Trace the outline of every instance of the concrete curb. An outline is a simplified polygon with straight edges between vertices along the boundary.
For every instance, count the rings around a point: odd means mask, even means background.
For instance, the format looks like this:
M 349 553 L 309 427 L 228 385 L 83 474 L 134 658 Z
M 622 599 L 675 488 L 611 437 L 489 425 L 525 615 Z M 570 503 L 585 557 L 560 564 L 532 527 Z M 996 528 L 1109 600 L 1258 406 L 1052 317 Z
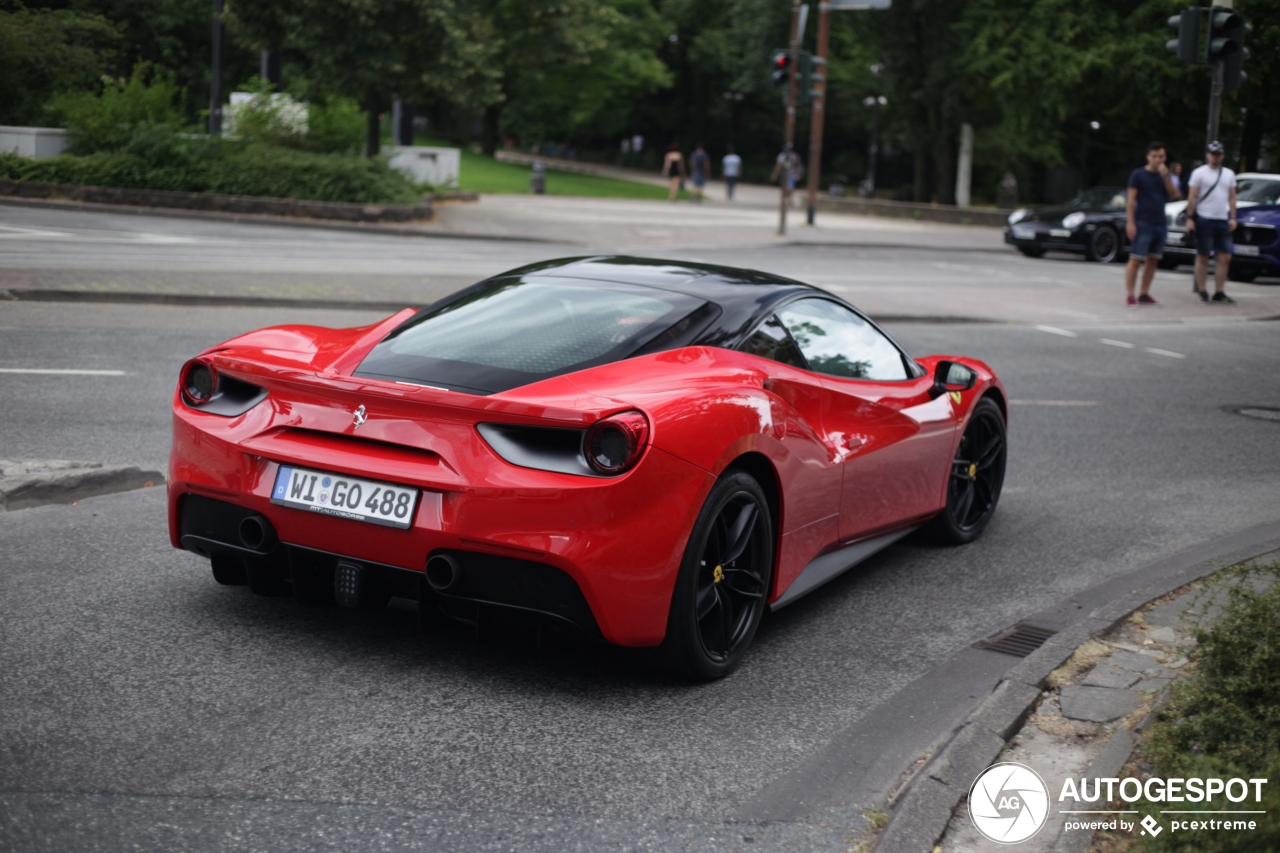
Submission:
M 417 204 L 376 204 L 327 202 L 310 200 L 236 195 L 64 184 L 35 181 L 0 179 L 0 195 L 33 199 L 59 198 L 87 202 L 240 214 L 294 216 L 350 222 L 425 221 L 434 218 L 431 202 L 425 200 Z
M 948 742 L 914 775 L 898 798 L 891 817 L 874 848 L 874 853 L 929 853 L 943 836 L 955 810 L 963 804 L 974 778 L 991 765 L 1036 706 L 1048 675 L 1068 661 L 1083 642 L 1105 635 L 1149 603 L 1226 567 L 1276 550 L 1277 542 L 1273 539 L 1203 561 L 1136 590 L 1091 612 L 1088 617 L 1065 628 L 1008 672 L 987 699 L 973 711 Z M 1112 739 L 1097 760 L 1111 759 L 1124 745 Z M 1120 756 L 1121 765 L 1130 752 Z
M 276 297 L 133 292 L 11 288 L 7 290 L 0 290 L 0 301 L 100 303 L 265 308 L 298 308 L 336 310 L 362 310 L 396 312 L 406 307 L 417 308 L 425 304 L 402 301 L 328 300 Z
M 1085 774 L 1086 778 L 1099 778 L 1118 777 L 1137 743 L 1133 733 L 1122 728 L 1114 732 L 1098 756 L 1090 765 Z M 1054 849 L 1054 853 L 1086 853 L 1091 845 L 1094 836 L 1093 832 L 1075 832 L 1077 833 L 1060 835 Z
M 426 226 L 402 226 L 374 223 L 336 222 L 328 220 L 295 218 L 273 215 L 184 210 L 180 209 L 48 199 L 34 199 L 0 195 L 0 205 L 30 208 L 92 213 L 110 213 L 126 215 L 167 217 L 238 224 L 252 224 L 337 231 L 370 235 L 434 238 L 569 245 L 568 241 L 556 241 L 543 238 L 482 235 L 439 231 Z
M 158 471 L 141 469 L 135 466 L 103 466 L 99 463 L 49 463 L 56 468 L 50 470 L 20 471 L 0 478 L 0 510 L 13 511 L 51 504 L 67 504 L 86 498 L 160 485 L 165 482 L 165 476 Z

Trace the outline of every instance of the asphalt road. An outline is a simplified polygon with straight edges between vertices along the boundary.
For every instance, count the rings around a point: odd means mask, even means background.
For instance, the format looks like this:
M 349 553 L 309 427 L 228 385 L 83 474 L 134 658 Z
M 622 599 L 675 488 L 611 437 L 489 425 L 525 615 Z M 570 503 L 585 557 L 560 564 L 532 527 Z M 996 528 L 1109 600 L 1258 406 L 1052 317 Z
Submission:
M 214 584 L 204 561 L 168 546 L 160 488 L 0 515 L 0 850 L 87 850 L 844 850 L 865 806 L 882 799 L 901 769 L 947 733 L 1017 659 L 969 649 L 970 643 L 1034 613 L 1064 621 L 1172 556 L 1280 522 L 1280 423 L 1235 415 L 1230 405 L 1280 406 L 1280 339 L 1274 323 L 1227 322 L 1034 325 L 901 323 L 888 328 L 912 353 L 961 352 L 985 359 L 1001 373 L 1012 397 L 1009 472 L 1000 512 L 982 540 L 964 548 L 938 548 L 911 537 L 765 623 L 742 670 L 724 681 L 696 687 L 668 679 L 628 653 L 556 642 L 539 650 L 528 635 L 501 631 L 478 638 L 459 627 L 421 638 L 404 609 L 375 614 L 309 609 Z M 189 354 L 240 331 L 277 322 L 359 323 L 377 317 L 367 312 L 0 302 L 0 458 L 76 458 L 163 467 L 168 439 L 168 403 L 178 367 Z M 890 277 L 911 278 L 927 255 L 884 251 L 869 260 Z M 467 270 L 517 263 L 512 245 L 472 243 Z M 54 274 L 92 265 L 66 240 L 67 262 L 35 252 Z M 34 369 L 119 370 L 119 376 L 8 372 Z M 759 250 L 765 266 L 789 264 L 785 249 Z

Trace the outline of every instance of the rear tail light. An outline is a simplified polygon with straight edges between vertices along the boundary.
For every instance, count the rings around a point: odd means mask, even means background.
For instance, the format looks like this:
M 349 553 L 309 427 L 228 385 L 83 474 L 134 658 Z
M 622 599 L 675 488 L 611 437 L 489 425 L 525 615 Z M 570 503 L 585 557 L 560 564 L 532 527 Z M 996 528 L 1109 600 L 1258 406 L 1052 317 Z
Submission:
M 606 475 L 618 475 L 630 469 L 639 459 L 647 443 L 649 425 L 645 416 L 637 411 L 628 411 L 611 416 L 595 424 L 587 431 L 584 442 L 584 452 L 589 465 L 598 473 Z
M 210 401 L 217 393 L 219 381 L 217 371 L 210 361 L 198 358 L 190 361 L 184 366 L 180 375 L 180 388 L 185 401 L 192 406 L 201 406 Z

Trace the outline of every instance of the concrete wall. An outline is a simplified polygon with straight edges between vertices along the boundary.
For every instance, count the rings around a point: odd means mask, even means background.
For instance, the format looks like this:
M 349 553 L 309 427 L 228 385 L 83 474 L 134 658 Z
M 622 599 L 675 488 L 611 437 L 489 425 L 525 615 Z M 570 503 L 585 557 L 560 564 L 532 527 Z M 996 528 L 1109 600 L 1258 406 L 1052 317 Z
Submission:
M 65 129 L 6 126 L 0 126 L 0 152 L 7 152 L 34 159 L 42 159 L 62 154 L 67 145 L 67 133 Z
M 430 184 L 434 188 L 452 188 L 458 185 L 460 170 L 460 149 L 422 146 L 390 146 L 385 149 L 389 155 L 389 163 L 394 168 L 410 173 L 417 182 Z

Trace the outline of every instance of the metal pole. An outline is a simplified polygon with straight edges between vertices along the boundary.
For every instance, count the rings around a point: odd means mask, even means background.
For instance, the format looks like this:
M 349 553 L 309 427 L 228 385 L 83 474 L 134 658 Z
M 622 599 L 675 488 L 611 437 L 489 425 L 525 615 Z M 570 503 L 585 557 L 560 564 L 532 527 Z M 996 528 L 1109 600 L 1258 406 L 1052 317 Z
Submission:
M 1224 88 L 1225 77 L 1224 62 L 1217 62 L 1214 69 L 1207 128 L 1206 145 L 1210 142 L 1217 140 L 1219 131 L 1222 95 Z
M 790 167 L 790 155 L 793 147 L 796 111 L 797 77 L 799 58 L 799 32 L 801 0 L 794 0 L 791 30 L 791 50 L 784 136 L 784 151 L 785 159 L 779 172 L 780 188 L 779 228 L 777 233 L 781 236 L 786 234 L 787 201 Z
M 812 99 L 808 187 L 807 224 L 814 225 L 821 164 L 825 110 L 825 94 L 827 86 L 826 78 L 828 74 L 825 63 L 828 53 L 830 29 L 830 7 L 828 2 L 819 2 L 819 26 L 817 38 L 816 55 L 824 62 L 814 63 L 820 71 L 822 79 L 817 81 Z
M 209 123 L 209 135 L 220 136 L 222 131 L 222 94 L 224 25 L 222 16 L 223 10 L 223 0 L 213 0 L 214 16 L 212 35 L 212 57 Z
M 874 199 L 878 153 L 878 138 L 880 121 L 881 107 L 878 103 L 872 105 L 873 119 L 872 133 L 868 153 L 868 175 L 866 181 L 866 197 Z

